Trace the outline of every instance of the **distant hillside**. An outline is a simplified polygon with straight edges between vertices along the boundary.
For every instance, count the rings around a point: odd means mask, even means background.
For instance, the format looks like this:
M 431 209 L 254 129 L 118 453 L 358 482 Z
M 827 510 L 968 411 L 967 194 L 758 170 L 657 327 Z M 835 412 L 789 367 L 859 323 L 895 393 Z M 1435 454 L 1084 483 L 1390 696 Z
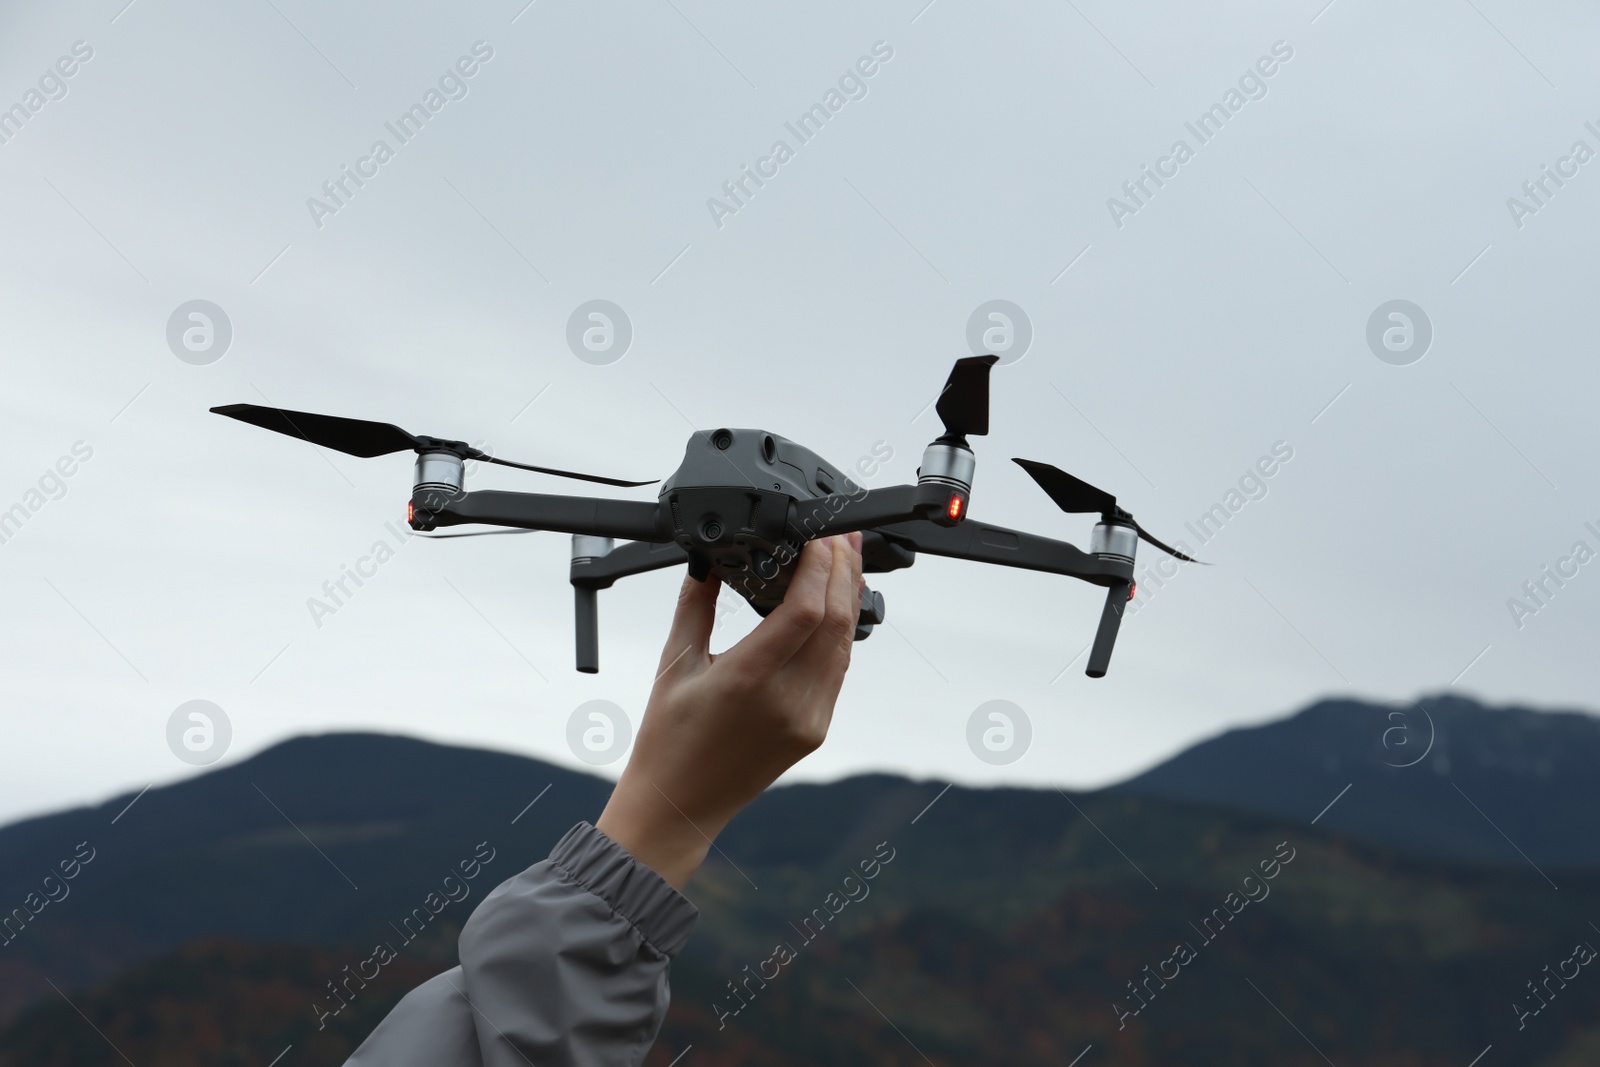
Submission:
M 241 763 L 147 793 L 117 819 L 133 795 L 0 829 L 0 899 L 9 908 L 42 889 L 41 879 L 85 841 L 96 855 L 69 884 L 67 899 L 49 905 L 0 953 L 0 1020 L 50 992 L 45 977 L 63 986 L 84 984 L 198 938 L 242 938 L 322 944 L 361 942 L 397 923 L 482 841 L 497 851 L 473 897 L 439 916 L 458 925 L 486 889 L 547 854 L 554 841 L 578 819 L 595 818 L 611 788 L 604 780 L 516 756 L 380 735 L 336 734 L 290 740 Z M 511 822 L 538 795 L 539 803 Z
M 1493 1041 L 1498 1061 L 1560 1067 L 1600 1062 L 1600 980 L 1577 980 L 1521 1031 L 1510 1006 L 1545 966 L 1558 966 L 1582 939 L 1600 946 L 1600 866 L 1539 861 L 1559 892 L 1519 856 L 1491 852 L 1500 835 L 1443 805 L 1417 804 L 1405 790 L 1442 787 L 1474 818 L 1454 779 L 1513 836 L 1492 781 L 1454 778 L 1489 726 L 1510 722 L 1522 735 L 1569 731 L 1568 758 L 1580 762 L 1583 716 L 1530 726 L 1522 714 L 1447 707 L 1449 774 L 1424 764 L 1365 775 L 1314 828 L 1307 823 L 1354 777 L 1351 739 L 1381 710 L 1326 703 L 1284 722 L 1200 745 L 1210 762 L 1185 769 L 1191 790 L 1222 780 L 1235 791 L 1180 801 L 1119 790 L 1069 796 L 1053 790 L 951 788 L 882 775 L 772 790 L 737 819 L 688 890 L 703 920 L 673 972 L 674 1004 L 651 1065 L 662 1067 L 693 1044 L 681 1066 L 923 1063 L 911 1044 L 936 1063 L 1065 1064 L 1093 1045 L 1082 1064 L 1324 1064 L 1306 1036 L 1334 1062 L 1420 1067 L 1466 1064 Z M 0 829 L 0 900 L 22 901 L 60 861 L 91 845 L 66 898 L 48 905 L 0 951 L 0 1067 L 80 1067 L 132 1063 L 262 1065 L 292 1044 L 282 1067 L 333 1065 L 414 981 L 454 962 L 454 935 L 482 893 L 546 853 L 572 822 L 598 814 L 608 783 L 524 758 L 373 734 L 297 738 L 246 761 L 146 795 L 117 819 L 133 796 Z M 315 1025 L 329 982 L 377 938 L 398 940 L 402 921 L 458 862 L 486 847 L 494 851 L 469 900 L 442 913 L 326 1032 Z M 1417 847 L 1362 843 L 1339 832 L 1335 812 L 1386 789 L 1393 813 L 1473 861 L 1435 859 Z M 859 863 L 882 848 L 893 852 L 866 899 L 849 905 L 813 940 L 800 928 Z M 1495 757 L 1544 781 L 1568 781 L 1567 765 L 1526 740 Z M 799 957 L 746 1004 L 728 990 L 783 942 Z M 1245 875 L 1288 853 L 1264 900 L 1244 904 Z M 1168 967 L 1180 942 L 1196 955 L 1164 989 L 1143 968 Z M 1325 752 L 1340 760 L 1327 782 L 1304 769 Z M 1157 994 L 1135 1017 L 1132 981 Z
M 1378 705 L 1346 700 L 1321 701 L 1287 720 L 1226 732 L 1114 788 L 1117 792 L 1235 807 L 1308 822 L 1348 784 L 1351 788 L 1317 825 L 1443 857 L 1505 863 L 1533 862 L 1541 866 L 1600 866 L 1600 794 L 1594 776 L 1600 764 L 1600 717 L 1576 712 L 1554 713 L 1518 708 L 1491 708 L 1448 694 L 1408 704 Z
M 19 1025 L 0 1034 L 0 1063 L 8 1067 L 85 1066 L 103 1063 L 128 1065 L 121 1055 L 133 1056 L 132 1063 L 171 1067 L 259 1067 L 293 1045 L 297 1064 L 341 1064 L 404 994 L 445 967 L 402 957 L 381 971 L 350 1007 L 319 1030 L 307 1008 L 320 986 L 362 953 L 307 945 L 270 945 L 222 940 L 196 942 L 166 958 L 133 968 L 69 1003 L 59 998 L 44 1002 Z
M 1080 1066 L 1164 1067 L 1175 1062 L 1248 1067 L 1323 1065 L 1302 1032 L 1335 1063 L 1406 1067 L 1462 1067 L 1491 1043 L 1507 1063 L 1547 1067 L 1591 1066 L 1600 1043 L 1600 982 L 1575 981 L 1521 1031 L 1510 1007 L 1545 965 L 1558 966 L 1578 941 L 1600 942 L 1583 917 L 1600 912 L 1600 873 L 1559 870 L 1559 894 L 1522 868 L 1455 868 L 1270 820 L 1135 798 L 952 790 L 914 824 L 910 821 L 938 790 L 925 787 L 918 807 L 893 790 L 844 817 L 832 806 L 813 812 L 795 835 L 835 842 L 828 854 L 803 866 L 729 851 L 734 864 L 715 860 L 688 888 L 705 913 L 689 948 L 673 967 L 673 1004 L 651 1067 L 665 1067 L 683 1052 L 703 1067 L 795 1067 L 923 1063 L 952 1064 L 1066 1064 L 1089 1049 Z M 295 1065 L 333 1067 L 409 985 L 446 962 L 409 951 L 324 1032 L 317 1029 L 313 1005 L 326 1003 L 325 983 L 360 954 L 352 947 L 213 941 L 189 945 L 72 994 L 70 1005 L 52 993 L 0 1033 L 0 1067 L 263 1066 L 287 1047 Z M 866 896 L 807 938 L 798 925 L 838 889 L 844 872 L 886 840 L 894 852 Z M 740 1001 L 728 991 L 782 942 L 798 957 Z M 1243 875 L 1278 856 L 1291 856 L 1271 881 L 1244 883 Z M 1177 945 L 1190 946 L 1189 962 L 1173 965 Z M 1167 969 L 1165 987 L 1144 968 Z M 1140 981 L 1142 1008 L 1127 984 Z

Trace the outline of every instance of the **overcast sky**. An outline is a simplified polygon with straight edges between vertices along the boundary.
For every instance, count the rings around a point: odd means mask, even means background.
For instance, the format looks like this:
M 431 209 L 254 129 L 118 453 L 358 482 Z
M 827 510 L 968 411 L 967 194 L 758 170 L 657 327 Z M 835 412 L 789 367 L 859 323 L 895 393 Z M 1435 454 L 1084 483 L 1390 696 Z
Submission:
M 574 672 L 567 536 L 550 534 L 407 543 L 332 614 L 315 620 L 306 603 L 398 526 L 409 493 L 411 456 L 358 460 L 215 417 L 208 406 L 245 401 L 398 422 L 414 432 L 471 439 L 511 459 L 643 479 L 669 475 L 692 428 L 764 426 L 848 466 L 878 446 L 893 450 L 872 485 L 909 481 L 937 420 L 926 411 L 982 303 L 1006 299 L 1026 312 L 1033 339 L 993 372 L 992 433 L 978 444 L 972 516 L 1084 543 L 1093 518 L 1061 515 L 1008 458 L 1048 460 L 1114 492 L 1156 535 L 1184 541 L 1214 568 L 1185 567 L 1127 622 L 1107 679 L 1082 675 L 1101 591 L 1073 580 L 934 559 L 878 579 L 891 622 L 858 647 L 828 745 L 795 772 L 809 779 L 879 768 L 962 782 L 1106 784 L 1228 726 L 1272 719 L 1329 693 L 1399 700 L 1449 687 L 1495 700 L 1583 706 L 1596 693 L 1600 562 L 1578 562 L 1576 541 L 1597 551 L 1595 234 L 1600 215 L 1600 11 L 1572 0 L 1531 7 L 1495 0 L 1204 5 L 903 2 L 731 6 L 684 0 L 601 6 L 558 0 L 330 7 L 301 0 L 78 0 L 0 10 L 0 128 L 0 357 L 4 363 L 0 509 L 22 508 L 0 550 L 6 717 L 0 819 L 195 774 L 167 748 L 167 720 L 187 700 L 215 701 L 233 725 L 228 762 L 305 731 L 385 729 L 578 764 L 565 740 L 572 709 L 598 698 L 641 714 L 682 571 L 635 577 L 602 594 L 602 674 Z M 967 719 L 988 700 L 1014 701 L 1032 721 L 1032 747 L 1015 763 L 991 767 L 968 750 Z M 634 336 L 620 360 L 580 361 L 566 342 L 574 309 L 598 298 L 624 308 Z M 221 307 L 233 334 L 220 359 L 188 363 L 168 343 L 168 319 L 194 299 Z M 472 486 L 582 493 L 576 483 L 489 469 Z M 1420 307 L 1424 323 L 1379 316 L 1397 350 L 1368 344 L 1372 314 L 1395 299 Z M 433 89 L 436 109 L 406 141 L 387 128 Z M 1216 504 L 1229 518 L 1208 544 L 1185 529 Z M 1534 602 L 1522 588 L 1547 566 L 1570 574 Z M 787 127 L 816 104 L 830 117 L 805 141 Z M 745 168 L 769 175 L 734 202 L 722 189 Z M 742 606 L 718 632 L 726 645 L 756 621 Z M 1258 482 L 1245 476 L 1276 447 L 1293 455 Z M 348 169 L 369 175 L 332 199 L 322 189 Z

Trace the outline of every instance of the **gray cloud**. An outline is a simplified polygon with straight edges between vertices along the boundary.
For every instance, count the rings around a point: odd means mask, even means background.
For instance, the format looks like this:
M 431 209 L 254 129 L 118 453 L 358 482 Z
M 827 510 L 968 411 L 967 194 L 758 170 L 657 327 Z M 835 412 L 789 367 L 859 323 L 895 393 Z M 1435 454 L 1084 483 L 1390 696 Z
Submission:
M 1518 230 L 1505 201 L 1600 117 L 1592 55 L 1600 28 L 1589 9 L 1236 3 L 1192 12 L 1124 5 L 832 4 L 798 13 L 701 5 L 411 4 L 374 9 L 111 0 L 91 5 L 10 5 L 0 17 L 0 102 L 20 101 L 79 39 L 95 52 L 0 150 L 6 428 L 0 502 L 18 501 L 80 440 L 95 454 L 0 550 L 8 607 L 0 634 L 11 716 L 0 815 L 40 810 L 187 773 L 166 747 L 165 722 L 188 699 L 214 700 L 233 722 L 232 760 L 296 732 L 358 726 L 503 747 L 572 763 L 564 731 L 573 708 L 594 698 L 640 713 L 679 576 L 635 577 L 602 595 L 602 675 L 573 673 L 566 538 L 545 534 L 412 544 L 316 628 L 304 600 L 365 554 L 409 493 L 408 461 L 328 454 L 206 414 L 210 405 L 246 401 L 349 414 L 491 443 L 497 456 L 643 478 L 670 472 L 692 427 L 760 424 L 846 463 L 883 439 L 894 449 L 878 484 L 907 479 L 936 422 L 925 409 L 985 301 L 1014 301 L 1033 325 L 1028 357 L 995 371 L 993 433 L 981 443 L 973 515 L 1080 541 L 1089 523 L 1058 514 L 1008 457 L 1047 459 L 1117 493 L 1156 534 L 1180 538 L 1279 439 L 1295 456 L 1189 568 L 1128 621 L 1109 678 L 1091 683 L 1071 661 L 1092 635 L 1100 597 L 1082 584 L 932 559 L 881 580 L 891 622 L 860 647 L 829 745 L 800 769 L 811 778 L 880 767 L 966 781 L 1107 782 L 1229 724 L 1258 721 L 1330 691 L 1398 698 L 1456 683 L 1487 696 L 1579 704 L 1597 691 L 1592 644 L 1600 586 L 1576 581 L 1520 632 L 1507 623 L 1506 599 L 1600 515 L 1594 460 L 1593 244 L 1600 184 L 1585 168 Z M 719 231 L 705 201 L 878 40 L 893 42 L 894 62 Z M 1120 230 L 1108 224 L 1106 200 L 1279 40 L 1293 42 L 1294 60 Z M 318 230 L 305 203 L 480 39 L 495 57 Z M 1365 338 L 1369 315 L 1397 298 L 1424 308 L 1435 330 L 1426 357 L 1404 366 L 1376 359 Z M 994 767 L 971 756 L 965 724 L 990 699 L 1024 707 L 1034 731 L 1025 759 Z M 624 308 L 634 331 L 626 357 L 603 366 L 574 358 L 565 336 L 574 309 L 599 298 Z M 229 350 L 207 366 L 175 359 L 165 337 L 169 316 L 193 299 L 215 302 L 233 326 Z M 476 486 L 564 491 L 538 475 L 482 469 Z M 731 642 L 754 622 L 743 608 L 718 630 Z

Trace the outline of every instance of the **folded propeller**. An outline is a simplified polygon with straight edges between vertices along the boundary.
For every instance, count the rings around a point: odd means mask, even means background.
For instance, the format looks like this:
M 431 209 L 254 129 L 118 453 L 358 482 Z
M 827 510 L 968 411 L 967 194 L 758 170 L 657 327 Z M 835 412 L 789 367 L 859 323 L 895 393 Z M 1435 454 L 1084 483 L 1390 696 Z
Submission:
M 655 481 L 631 481 L 518 463 L 497 458 L 459 441 L 412 434 L 393 424 L 245 404 L 232 404 L 210 408 L 212 412 L 292 437 L 296 437 L 361 458 L 369 458 L 405 451 L 417 452 L 450 451 L 468 459 L 555 476 L 623 487 L 635 487 L 651 484 Z
M 993 354 L 961 358 L 955 363 L 936 403 L 935 409 L 944 426 L 947 438 L 964 439 L 967 435 L 982 436 L 989 432 L 990 369 L 998 362 L 999 357 Z
M 1113 522 L 1132 527 L 1140 539 L 1178 559 L 1187 562 L 1200 562 L 1157 539 L 1138 524 L 1129 513 L 1117 506 L 1115 496 L 1047 463 L 1015 458 L 1014 462 L 1021 466 L 1051 498 L 1064 513 L 1100 513 L 1104 522 Z

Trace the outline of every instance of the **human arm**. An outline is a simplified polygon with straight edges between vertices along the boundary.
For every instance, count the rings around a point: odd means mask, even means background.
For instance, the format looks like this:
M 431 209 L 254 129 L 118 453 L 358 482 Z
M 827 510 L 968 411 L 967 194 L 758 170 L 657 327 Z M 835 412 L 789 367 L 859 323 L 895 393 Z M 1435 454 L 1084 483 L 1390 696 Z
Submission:
M 347 1067 L 584 1067 L 639 1063 L 655 1039 L 669 1003 L 668 966 L 689 935 L 698 913 L 680 891 L 728 819 L 824 739 L 850 655 L 860 592 L 859 535 L 808 543 L 783 603 L 733 648 L 717 656 L 708 652 L 719 582 L 686 580 L 633 754 L 596 826 L 580 822 L 545 859 L 493 890 L 474 912 L 460 936 L 460 965 L 419 986 L 397 1005 L 347 1063 Z
M 861 588 L 860 533 L 807 543 L 782 604 L 734 647 L 716 656 L 708 651 L 719 583 L 686 578 L 638 739 L 629 761 L 596 826 L 680 890 L 728 821 L 786 770 L 823 743 L 851 654 Z

